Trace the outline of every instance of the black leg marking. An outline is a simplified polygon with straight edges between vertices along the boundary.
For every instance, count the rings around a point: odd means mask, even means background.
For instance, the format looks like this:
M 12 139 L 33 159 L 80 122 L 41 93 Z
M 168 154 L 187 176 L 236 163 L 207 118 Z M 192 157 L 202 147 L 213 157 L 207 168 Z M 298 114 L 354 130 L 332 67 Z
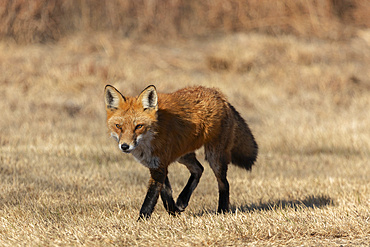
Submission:
M 167 175 L 165 181 L 165 182 L 162 188 L 161 193 L 161 198 L 163 202 L 164 206 L 169 214 L 174 216 L 178 213 L 180 213 L 180 211 L 176 205 L 173 198 L 172 193 L 172 189 Z
M 196 158 L 194 153 L 188 153 L 190 154 L 185 155 L 179 159 L 179 162 L 183 164 L 187 167 L 191 174 L 191 175 L 186 185 L 183 190 L 180 194 L 177 200 L 176 204 L 178 208 L 181 212 L 185 210 L 185 209 L 188 205 L 190 198 L 193 192 L 197 186 L 204 169 L 203 167 Z
M 231 152 L 227 152 L 221 153 L 216 151 L 221 149 L 216 147 L 218 146 L 206 145 L 205 150 L 206 158 L 210 165 L 216 177 L 218 184 L 219 194 L 218 213 L 224 213 L 229 211 L 229 184 L 226 177 L 227 173 L 228 164 L 230 163 L 231 159 Z
M 149 218 L 151 215 L 157 202 L 160 193 L 164 182 L 168 172 L 162 169 L 150 169 L 151 177 L 149 181 L 149 187 L 144 201 L 142 207 L 140 211 L 140 215 L 138 220 L 145 218 Z
M 229 184 L 225 176 L 223 179 L 218 180 L 219 194 L 219 198 L 218 213 L 225 213 L 229 211 Z

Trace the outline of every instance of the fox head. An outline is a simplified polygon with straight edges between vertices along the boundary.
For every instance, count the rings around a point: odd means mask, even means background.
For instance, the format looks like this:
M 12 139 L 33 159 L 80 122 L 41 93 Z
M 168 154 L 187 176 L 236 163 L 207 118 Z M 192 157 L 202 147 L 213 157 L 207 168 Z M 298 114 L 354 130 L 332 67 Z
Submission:
M 154 130 L 157 119 L 158 102 L 158 98 L 155 86 L 151 85 L 146 88 L 136 97 L 124 97 L 117 89 L 110 85 L 106 85 L 105 90 L 105 101 L 107 116 L 107 125 L 112 137 L 116 139 L 119 145 L 120 150 L 126 153 L 130 153 L 132 151 L 143 142 L 150 140 L 155 130 Z

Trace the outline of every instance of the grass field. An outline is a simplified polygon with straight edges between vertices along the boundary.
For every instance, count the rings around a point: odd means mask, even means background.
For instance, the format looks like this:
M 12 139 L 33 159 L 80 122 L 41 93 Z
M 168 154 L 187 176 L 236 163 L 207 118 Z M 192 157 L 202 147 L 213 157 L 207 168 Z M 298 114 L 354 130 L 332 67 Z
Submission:
M 282 245 L 297 246 L 368 246 L 370 239 L 370 32 L 362 31 L 350 39 L 343 41 L 313 39 L 307 40 L 288 35 L 275 37 L 259 34 L 236 34 L 165 44 L 141 43 L 104 33 L 82 34 L 64 38 L 53 44 L 20 46 L 8 41 L 0 41 L 0 246 L 124 246 L 128 245 L 153 246 L 268 246 Z M 205 171 L 186 211 L 178 217 L 168 216 L 160 199 L 150 221 L 136 222 L 145 194 L 150 172 L 131 157 L 120 152 L 106 130 L 103 91 L 106 83 L 114 85 L 124 94 L 135 95 L 149 84 L 155 84 L 159 92 L 170 92 L 188 85 L 202 85 L 220 88 L 249 124 L 260 147 L 258 161 L 250 173 L 230 165 L 228 174 L 232 212 L 222 215 L 216 214 L 218 196 L 216 179 L 204 159 L 202 149 L 197 153 Z M 189 177 L 187 169 L 179 164 L 172 164 L 169 176 L 176 198 Z

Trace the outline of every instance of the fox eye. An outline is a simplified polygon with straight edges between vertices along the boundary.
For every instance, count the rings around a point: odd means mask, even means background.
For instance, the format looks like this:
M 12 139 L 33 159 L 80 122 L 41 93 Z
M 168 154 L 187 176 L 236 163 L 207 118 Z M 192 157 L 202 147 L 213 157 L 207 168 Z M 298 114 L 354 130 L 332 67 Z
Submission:
M 143 124 L 138 124 L 137 126 L 136 124 L 135 130 L 138 130 L 142 128 L 143 126 Z
M 123 128 L 122 127 L 122 125 L 118 124 L 116 124 L 116 127 L 119 129 Z

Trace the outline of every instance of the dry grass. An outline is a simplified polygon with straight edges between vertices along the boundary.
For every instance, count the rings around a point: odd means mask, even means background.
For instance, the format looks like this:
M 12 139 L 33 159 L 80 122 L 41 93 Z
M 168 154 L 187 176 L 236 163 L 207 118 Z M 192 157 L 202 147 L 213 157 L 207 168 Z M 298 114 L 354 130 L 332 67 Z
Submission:
M 370 240 L 370 167 L 369 163 L 370 141 L 369 129 L 370 123 L 370 53 L 369 32 L 364 31 L 345 42 L 314 40 L 308 41 L 289 36 L 274 37 L 257 34 L 239 34 L 163 45 L 145 44 L 100 33 L 63 38 L 56 44 L 18 46 L 10 42 L 0 41 L 0 129 L 0 245 L 53 246 L 94 246 L 129 245 L 152 246 L 207 246 L 254 245 L 263 246 L 288 245 L 292 246 L 353 245 L 366 246 Z M 160 92 L 170 92 L 184 86 L 198 84 L 219 87 L 246 119 L 254 133 L 261 149 L 258 161 L 251 173 L 230 166 L 228 177 L 230 182 L 232 213 L 217 216 L 217 184 L 200 151 L 199 156 L 206 169 L 186 211 L 179 217 L 168 217 L 160 200 L 150 221 L 137 223 L 136 219 L 145 194 L 149 172 L 129 156 L 121 154 L 106 132 L 103 93 L 105 83 L 113 84 L 126 94 L 136 94 L 148 84 L 155 84 Z M 182 189 L 189 175 L 186 169 L 178 164 L 170 166 L 170 179 L 176 196 Z

